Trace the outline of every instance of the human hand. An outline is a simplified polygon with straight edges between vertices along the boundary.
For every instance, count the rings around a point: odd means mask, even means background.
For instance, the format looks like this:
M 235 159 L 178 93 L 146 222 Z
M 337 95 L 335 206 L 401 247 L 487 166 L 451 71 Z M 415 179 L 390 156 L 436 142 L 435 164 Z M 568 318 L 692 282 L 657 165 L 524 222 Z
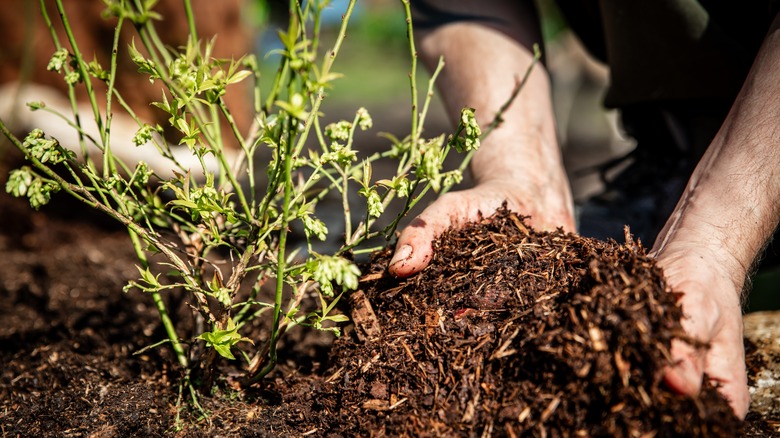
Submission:
M 575 227 L 572 210 L 566 197 L 553 194 L 520 192 L 515 183 L 504 181 L 488 181 L 469 189 L 445 194 L 429 206 L 402 231 L 397 242 L 395 253 L 389 264 L 389 270 L 392 275 L 399 277 L 407 277 L 420 271 L 426 267 L 432 258 L 433 252 L 432 241 L 448 228 L 461 226 L 470 221 L 478 220 L 480 214 L 488 217 L 506 201 L 509 209 L 524 215 L 529 215 L 531 224 L 538 229 L 554 229 L 558 227 L 573 231 Z
M 750 399 L 747 387 L 740 294 L 742 286 L 726 268 L 729 264 L 717 259 L 715 251 L 689 243 L 669 244 L 656 256 L 659 264 L 663 269 L 668 283 L 674 291 L 683 293 L 681 302 L 685 318 L 682 323 L 687 335 L 706 344 L 710 348 L 697 348 L 681 340 L 673 341 L 671 354 L 675 364 L 666 371 L 665 382 L 673 391 L 693 396 L 699 392 L 704 374 L 719 385 L 719 392 L 726 397 L 737 416 L 743 420 L 748 410 Z

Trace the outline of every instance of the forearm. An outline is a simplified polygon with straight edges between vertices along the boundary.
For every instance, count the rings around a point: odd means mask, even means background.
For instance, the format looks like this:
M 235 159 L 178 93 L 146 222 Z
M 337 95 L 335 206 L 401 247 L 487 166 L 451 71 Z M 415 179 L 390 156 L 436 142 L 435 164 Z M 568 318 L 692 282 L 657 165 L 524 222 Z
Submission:
M 420 55 L 427 64 L 434 65 L 442 55 L 446 64 L 438 82 L 448 112 L 453 115 L 459 114 L 461 107 L 475 107 L 478 121 L 483 128 L 492 122 L 501 108 L 508 100 L 533 61 L 532 44 L 540 42 L 535 11 L 523 8 L 520 2 L 443 2 L 448 9 L 480 17 L 484 20 L 454 22 L 418 33 Z M 543 66 L 539 63 L 532 71 L 527 82 L 516 98 L 501 116 L 504 121 L 484 140 L 482 146 L 473 158 L 471 168 L 475 180 L 478 184 L 497 182 L 511 183 L 529 199 L 555 211 L 552 216 L 568 218 L 558 224 L 571 228 L 571 197 L 557 141 L 550 92 L 549 76 Z
M 747 79 L 726 120 L 694 172 L 676 209 L 657 241 L 655 251 L 660 253 L 681 242 L 710 245 L 711 253 L 728 271 L 736 289 L 740 290 L 752 264 L 777 226 L 780 215 L 780 80 L 780 20 L 776 19 L 775 24 L 765 40 Z

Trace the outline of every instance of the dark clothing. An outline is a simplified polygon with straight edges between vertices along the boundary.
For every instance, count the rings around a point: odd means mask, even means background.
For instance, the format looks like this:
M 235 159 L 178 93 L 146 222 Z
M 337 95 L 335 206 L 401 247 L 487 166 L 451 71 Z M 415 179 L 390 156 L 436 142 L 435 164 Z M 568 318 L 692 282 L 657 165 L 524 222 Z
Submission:
M 768 29 L 780 6 L 780 2 L 774 0 L 726 1 L 663 0 L 643 1 L 608 0 L 577 1 L 558 0 L 558 5 L 565 18 L 592 54 L 610 66 L 610 87 L 605 99 L 605 106 L 616 108 L 651 102 L 663 102 L 684 100 L 725 101 L 729 106 L 738 92 Z
M 622 109 L 623 120 L 627 133 L 633 136 L 656 130 L 656 122 L 646 128 L 639 125 L 646 119 L 676 119 L 671 124 L 683 126 L 683 131 L 668 133 L 679 141 L 675 148 L 682 148 L 692 161 L 696 161 L 712 139 L 738 93 L 772 21 L 780 10 L 780 0 L 751 0 L 742 2 L 714 0 L 662 0 L 640 1 L 612 0 L 556 0 L 562 15 L 590 52 L 610 66 L 610 84 L 604 100 L 605 107 Z M 425 29 L 462 21 L 481 22 L 489 26 L 503 20 L 496 17 L 455 13 L 435 7 L 424 0 L 412 0 L 416 27 Z M 639 143 L 656 142 L 637 137 Z
M 780 7 L 780 0 L 736 2 L 679 0 L 630 1 L 612 0 L 568 1 L 558 0 L 558 6 L 569 25 L 593 55 L 610 66 L 609 87 L 604 100 L 605 106 L 620 109 L 623 130 L 637 141 L 637 147 L 630 155 L 631 165 L 607 184 L 607 191 L 580 207 L 579 228 L 583 234 L 603 237 L 620 237 L 619 223 L 628 223 L 646 244 L 651 244 L 674 208 L 696 164 L 719 129 L 740 89 L 766 34 Z
M 605 99 L 605 106 L 612 108 L 621 108 L 632 105 L 684 100 L 720 101 L 733 101 L 774 18 L 780 10 L 780 0 L 723 1 L 719 0 L 657 0 L 637 1 L 615 0 L 556 0 L 559 9 L 571 28 L 594 56 L 610 66 L 610 87 Z M 500 23 L 502 18 L 471 14 L 456 13 L 435 7 L 425 0 L 412 0 L 412 7 L 415 13 L 415 27 L 421 29 L 431 28 L 457 22 L 481 22 L 488 25 Z M 532 1 L 527 1 L 530 10 L 534 10 Z

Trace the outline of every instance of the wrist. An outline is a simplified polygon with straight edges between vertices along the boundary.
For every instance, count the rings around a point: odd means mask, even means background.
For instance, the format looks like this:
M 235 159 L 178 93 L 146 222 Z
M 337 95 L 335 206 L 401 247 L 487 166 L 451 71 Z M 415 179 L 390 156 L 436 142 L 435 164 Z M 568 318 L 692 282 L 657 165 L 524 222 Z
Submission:
M 745 264 L 724 246 L 719 244 L 719 239 L 713 234 L 709 234 L 702 229 L 680 229 L 677 234 L 660 249 L 654 247 L 650 255 L 657 259 L 670 285 L 677 291 L 685 291 L 685 286 L 678 283 L 682 281 L 698 278 L 714 286 L 713 291 L 728 291 L 728 294 L 739 297 L 743 290 L 749 271 L 750 264 Z M 676 272 L 679 267 L 685 267 L 684 271 Z
M 735 143 L 733 139 L 744 139 L 743 132 L 734 133 L 728 120 L 699 163 L 674 211 L 656 240 L 653 251 L 660 255 L 684 248 L 697 248 L 703 259 L 728 271 L 730 281 L 741 291 L 755 261 L 760 255 L 777 225 L 779 215 L 777 185 L 773 182 L 777 169 L 772 168 L 771 154 L 754 155 L 746 143 Z

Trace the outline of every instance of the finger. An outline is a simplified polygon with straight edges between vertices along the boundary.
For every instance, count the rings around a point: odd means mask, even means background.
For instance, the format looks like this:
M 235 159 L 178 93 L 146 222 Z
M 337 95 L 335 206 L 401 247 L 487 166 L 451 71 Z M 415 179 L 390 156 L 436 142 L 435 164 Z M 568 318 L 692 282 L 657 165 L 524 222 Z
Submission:
M 713 327 L 702 318 L 694 318 L 689 316 L 683 320 L 683 325 L 687 333 L 696 339 L 709 343 L 709 348 L 697 348 L 681 340 L 673 340 L 671 351 L 673 363 L 664 376 L 666 384 L 675 392 L 692 396 L 697 395 L 701 388 L 705 372 L 709 379 L 719 385 L 718 390 L 729 402 L 736 415 L 743 419 L 749 407 L 749 397 L 745 368 L 744 349 L 742 341 L 741 318 L 716 318 L 720 323 Z
M 705 372 L 709 378 L 720 385 L 718 390 L 729 402 L 736 415 L 740 418 L 744 418 L 749 407 L 750 397 L 747 385 L 747 379 L 741 319 L 723 326 L 706 357 Z
M 744 350 L 740 338 L 730 340 L 730 342 L 714 342 L 705 355 L 701 349 L 696 349 L 683 341 L 677 340 L 673 341 L 672 352 L 675 363 L 667 372 L 665 376 L 665 381 L 669 388 L 678 393 L 694 396 L 698 394 L 701 388 L 704 372 L 708 378 L 719 385 L 718 391 L 725 397 L 736 414 L 740 419 L 744 419 L 749 407 L 750 399 L 745 368 Z
M 452 212 L 452 208 L 448 208 L 450 197 L 445 196 L 432 204 L 416 218 L 402 231 L 397 243 L 395 253 L 389 264 L 388 268 L 391 274 L 398 277 L 407 277 L 420 271 L 426 267 L 432 259 L 433 254 L 432 241 L 446 229 L 453 225 L 453 218 L 458 216 Z
M 704 355 L 702 351 L 687 343 L 678 339 L 673 339 L 671 352 L 673 364 L 667 369 L 664 378 L 665 382 L 670 389 L 676 393 L 694 396 L 700 391 L 701 387 L 704 369 Z
M 669 388 L 678 393 L 692 396 L 697 395 L 701 388 L 707 351 L 705 347 L 699 347 L 678 339 L 673 339 L 671 347 L 672 363 L 665 375 L 665 381 Z M 704 303 L 701 296 L 696 294 L 684 294 L 682 300 L 682 305 L 685 316 L 681 321 L 684 331 L 692 338 L 708 344 L 713 337 L 712 324 L 706 317 L 713 317 L 717 320 L 717 310 L 710 308 L 711 303 Z
M 432 245 L 432 241 L 435 237 L 433 230 L 426 226 L 426 223 L 418 217 L 408 226 L 404 229 L 399 238 L 393 258 L 391 260 L 388 268 L 391 274 L 397 277 L 407 277 L 420 271 L 426 267 L 432 258 L 433 252 Z

